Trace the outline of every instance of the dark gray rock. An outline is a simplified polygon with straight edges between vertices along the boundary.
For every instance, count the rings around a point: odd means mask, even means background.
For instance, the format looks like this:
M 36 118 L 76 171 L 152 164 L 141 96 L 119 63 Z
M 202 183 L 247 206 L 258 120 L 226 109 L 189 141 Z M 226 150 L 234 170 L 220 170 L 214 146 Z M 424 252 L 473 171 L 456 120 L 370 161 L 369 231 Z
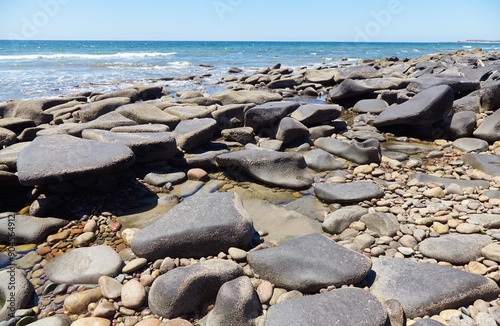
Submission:
M 215 159 L 220 167 L 225 167 L 228 172 L 236 175 L 245 172 L 254 178 L 268 184 L 286 188 L 307 188 L 311 186 L 313 180 L 312 175 L 307 171 L 307 167 L 303 155 L 296 153 L 287 153 L 264 150 L 244 150 L 220 155 Z
M 295 119 L 303 124 L 307 126 L 311 126 L 338 119 L 341 115 L 343 109 L 340 105 L 316 104 L 305 104 L 301 106 L 291 114 L 291 117 Z
M 244 114 L 246 110 L 255 105 L 251 104 L 235 104 L 231 105 L 220 106 L 217 110 L 212 112 L 212 117 L 217 121 L 217 125 L 220 130 L 227 129 L 242 127 L 244 123 Z
M 354 65 L 348 67 L 340 68 L 335 70 L 336 74 L 335 75 L 335 83 L 339 83 L 347 79 L 362 79 L 379 78 L 383 75 L 376 69 L 372 66 L 362 65 Z
M 453 147 L 463 152 L 480 152 L 487 151 L 489 147 L 488 142 L 485 141 L 480 139 L 474 138 L 459 138 L 452 143 Z
M 293 88 L 299 84 L 298 80 L 293 78 L 283 78 L 271 82 L 266 86 L 271 89 L 278 89 Z
M 332 155 L 325 151 L 320 149 L 312 150 L 304 156 L 305 161 L 308 167 L 318 172 L 337 170 L 346 168 L 348 166 L 342 161 L 337 159 Z
M 177 145 L 172 133 L 168 132 L 138 133 L 120 133 L 103 130 L 90 129 L 82 132 L 82 138 L 100 142 L 124 145 L 131 149 L 135 155 L 136 162 L 148 162 L 160 160 L 167 160 L 174 157 L 178 152 Z
M 210 142 L 214 135 L 216 131 L 216 120 L 209 118 L 202 119 L 186 120 L 180 122 L 175 129 L 173 133 L 179 147 L 180 148 L 185 151 L 189 151 L 194 149 L 206 143 Z
M 52 259 L 43 267 L 47 278 L 53 282 L 63 284 L 97 284 L 100 276 L 104 275 L 114 277 L 120 273 L 123 265 L 123 261 L 115 250 L 108 246 L 95 246 L 91 247 L 81 248 L 74 249 Z
M 481 112 L 480 94 L 478 90 L 468 95 L 458 99 L 454 101 L 452 111 L 455 112 L 468 112 L 477 113 Z
M 12 213 L 0 213 L 0 242 L 9 243 L 9 221 L 14 224 L 15 234 L 15 240 L 17 244 L 39 243 L 44 242 L 47 236 L 58 231 L 58 229 L 69 223 L 68 221 L 56 218 L 40 218 L 23 215 L 19 215 Z
M 256 318 L 262 314 L 262 309 L 261 304 L 250 279 L 246 275 L 225 283 L 219 290 L 215 303 L 214 308 L 208 316 L 206 326 L 231 326 L 235 325 L 248 326 L 254 326 Z
M 11 101 L 0 105 L 0 114 L 4 119 L 17 118 L 22 119 L 26 121 L 30 121 L 30 127 L 35 125 L 39 125 L 43 124 L 48 123 L 53 119 L 53 115 L 43 111 L 51 106 L 49 105 L 58 102 L 51 99 L 46 99 L 44 100 L 35 100 L 19 101 L 21 100 Z M 65 99 L 61 99 L 59 103 L 64 103 Z M 1 118 L 0 121 L 0 127 L 3 127 L 2 124 Z M 17 134 L 17 130 L 12 130 L 15 131 Z
M 309 128 L 310 134 L 310 139 L 316 139 L 324 137 L 329 137 L 334 134 L 336 130 L 335 126 L 327 125 L 321 125 L 323 126 L 318 126 Z
M 236 91 L 232 90 L 228 90 L 223 92 L 212 95 L 211 98 L 220 101 L 223 105 L 238 104 L 248 104 L 252 103 L 258 105 L 268 102 L 275 101 L 280 101 L 284 98 L 280 94 L 276 93 L 271 93 L 263 91 L 248 91 L 244 90 Z
M 172 115 L 163 111 L 157 107 L 151 104 L 143 103 L 135 103 L 121 106 L 114 111 L 118 113 L 131 120 L 135 121 L 139 124 L 163 124 L 168 126 L 169 128 L 174 129 L 180 121 L 179 117 Z
M 130 98 L 126 97 L 114 97 L 116 98 L 111 98 L 91 103 L 85 106 L 79 111 L 78 110 L 77 115 L 81 122 L 88 122 L 93 120 L 107 113 L 111 112 L 115 110 L 119 107 L 130 103 Z
M 485 277 L 453 268 L 432 264 L 415 263 L 406 259 L 399 259 L 383 258 L 374 260 L 372 268 L 375 278 L 370 290 L 372 294 L 384 301 L 392 299 L 399 301 L 402 305 L 407 318 L 412 318 L 437 314 L 446 309 L 457 309 L 472 303 L 478 299 L 489 300 L 496 297 L 500 292 L 495 282 Z
M 249 127 L 239 127 L 241 128 L 224 129 L 221 133 L 222 137 L 223 137 L 228 140 L 238 142 L 244 145 L 250 143 L 254 143 L 255 141 L 255 135 L 253 131 L 253 128 Z
M 63 181 L 80 178 L 99 173 L 107 173 L 122 170 L 132 165 L 135 159 L 134 154 L 129 148 L 123 145 L 105 143 L 88 140 L 84 140 L 74 137 L 66 135 L 49 136 L 37 137 L 31 144 L 20 152 L 17 164 L 19 179 L 22 185 L 31 186 L 52 183 L 59 183 Z
M 332 154 L 356 163 L 359 164 L 380 163 L 381 157 L 380 142 L 374 139 L 370 139 L 362 142 L 357 142 L 355 141 L 351 143 L 345 142 L 341 140 L 330 138 L 319 138 L 314 143 L 317 147 L 326 151 Z
M 385 236 L 394 237 L 399 230 L 400 226 L 397 218 L 395 215 L 388 213 L 370 213 L 361 217 L 360 221 L 366 224 L 367 229 L 381 236 Z
M 18 176 L 14 173 L 4 171 L 0 171 L 0 189 L 7 189 L 20 187 L 21 185 L 19 182 Z
M 474 131 L 473 135 L 478 138 L 483 139 L 489 142 L 494 142 L 500 140 L 500 110 L 497 110 L 492 114 L 484 119 L 480 126 Z
M 110 130 L 111 132 L 124 133 L 140 133 L 147 132 L 145 133 L 162 132 L 169 132 L 170 128 L 166 125 L 160 124 L 145 124 L 143 125 L 123 126 L 119 127 L 115 127 Z
M 353 108 L 353 111 L 359 113 L 364 113 L 379 114 L 383 112 L 389 106 L 387 102 L 383 100 L 377 99 L 365 99 L 357 102 Z
M 127 126 L 133 126 L 138 124 L 134 121 L 126 118 L 120 114 L 115 112 L 111 112 L 101 116 L 90 122 L 77 124 L 68 128 L 67 132 L 60 130 L 63 132 L 55 132 L 58 133 L 67 133 L 74 136 L 81 137 L 82 132 L 87 129 L 91 129 L 110 130 L 116 127 Z M 47 129 L 43 131 L 36 134 L 40 137 L 43 133 L 51 129 Z
M 14 117 L 10 118 L 4 117 L 0 120 L 0 128 L 6 129 L 11 131 L 17 134 L 21 133 L 24 129 L 34 127 L 36 126 L 35 122 L 31 120 L 23 118 Z
M 472 136 L 476 125 L 476 113 L 469 111 L 461 111 L 463 112 L 458 112 L 449 118 L 449 125 L 447 131 L 448 135 L 453 139 L 455 139 Z
M 436 320 L 429 318 L 425 318 L 420 320 L 411 325 L 414 326 L 445 326 L 445 325 Z
M 290 145 L 300 141 L 305 141 L 309 138 L 310 134 L 308 128 L 298 121 L 293 118 L 285 117 L 280 122 L 277 131 L 276 135 L 276 139 L 282 141 L 284 146 Z
M 479 91 L 480 95 L 480 101 L 483 111 L 497 111 L 500 107 L 500 79 L 499 81 L 493 82 L 486 85 Z
M 382 188 L 376 184 L 370 181 L 360 181 L 356 182 L 339 184 L 333 183 L 319 183 L 315 184 L 315 193 L 318 198 L 327 203 L 354 203 L 381 197 L 385 194 Z
M 493 176 L 500 176 L 500 158 L 498 155 L 476 154 L 466 154 L 462 156 L 462 160 L 467 164 L 474 168 Z M 484 188 L 488 188 L 488 185 L 485 184 Z
M 381 326 L 385 325 L 387 317 L 386 312 L 381 303 L 372 295 L 368 292 L 364 290 L 356 288 L 347 288 L 334 290 L 326 293 L 303 297 L 283 302 L 273 306 L 269 309 L 265 325 L 268 326 L 280 326 L 284 325 L 293 326 L 301 326 L 305 325 L 312 326 L 335 325 L 370 326 Z
M 352 222 L 358 221 L 364 215 L 368 213 L 368 210 L 359 206 L 347 206 L 339 209 L 327 215 L 322 225 L 324 231 L 333 234 L 339 234 L 346 230 Z
M 35 293 L 34 287 L 21 270 L 12 267 L 7 269 L 0 271 L 0 320 L 4 321 L 12 318 L 17 310 L 27 308 L 27 307 Z
M 415 179 L 425 184 L 433 183 L 437 183 L 442 184 L 446 187 L 453 183 L 457 184 L 463 188 L 471 187 L 474 188 L 478 187 L 487 188 L 489 187 L 489 182 L 482 180 L 467 180 L 457 179 L 441 178 L 431 175 L 419 172 L 418 172 L 410 176 L 409 180 Z M 471 153 L 466 155 L 472 155 Z
M 161 174 L 155 173 L 148 173 L 144 178 L 144 182 L 145 182 L 152 185 L 161 187 L 170 182 L 173 186 L 174 185 L 184 182 L 187 178 L 186 174 L 183 172 L 178 172 L 174 173 Z
M 489 236 L 476 234 L 449 234 L 434 238 L 428 238 L 422 241 L 419 246 L 419 251 L 424 255 L 439 260 L 459 265 L 463 265 L 475 260 L 481 256 L 481 249 L 493 242 Z
M 443 85 L 449 86 L 453 90 L 455 94 L 459 94 L 463 92 L 471 92 L 480 89 L 480 83 L 476 81 L 472 81 L 466 78 L 460 77 L 452 77 L 444 75 L 424 75 L 414 80 L 408 85 L 407 90 L 415 93 L 419 93 L 430 88 Z
M 5 146 L 9 146 L 17 142 L 17 138 L 16 133 L 8 129 L 0 127 L 0 148 L 2 148 Z
M 251 218 L 243 207 L 240 197 L 233 193 L 214 193 L 212 194 L 200 194 L 189 198 L 177 205 L 154 223 L 141 230 L 134 238 L 131 247 L 134 253 L 138 256 L 153 260 L 168 257 L 202 257 L 212 255 L 216 256 L 221 251 L 226 252 L 231 247 L 245 248 L 250 242 L 254 231 Z
M 223 284 L 239 277 L 243 276 L 243 270 L 238 264 L 223 260 L 213 259 L 206 261 L 197 263 L 187 267 L 176 268 L 156 278 L 151 287 L 148 299 L 150 309 L 156 314 L 169 319 L 198 310 L 203 303 L 211 301 L 215 299 L 220 288 Z
M 316 292 L 331 285 L 339 287 L 348 284 L 355 284 L 362 280 L 369 273 L 371 266 L 371 262 L 369 258 L 344 247 L 319 234 L 311 234 L 288 241 L 278 247 L 248 252 L 247 260 L 251 267 L 261 278 L 269 281 L 278 287 L 310 293 Z
M 271 102 L 255 106 L 246 111 L 245 116 L 245 126 L 253 128 L 255 132 L 259 132 L 264 134 L 267 136 L 274 136 L 274 131 L 279 124 L 280 120 L 294 111 L 301 105 L 297 102 L 285 101 L 280 101 L 278 102 Z
M 386 77 L 382 78 L 376 78 L 364 80 L 358 80 L 346 79 L 337 87 L 330 90 L 328 97 L 330 101 L 335 102 L 336 100 L 355 99 L 378 90 L 401 89 L 405 88 L 409 83 L 410 80 L 390 77 Z
M 224 149 L 223 150 L 209 151 L 204 151 L 198 154 L 194 153 L 186 154 L 181 158 L 175 158 L 169 161 L 171 164 L 190 168 L 197 168 L 208 169 L 217 168 L 218 166 L 216 159 L 218 156 L 229 152 L 228 150 Z
M 392 106 L 383 111 L 375 120 L 373 125 L 377 127 L 384 127 L 396 125 L 414 125 L 418 126 L 425 125 L 429 125 L 442 120 L 445 114 L 451 110 L 454 98 L 453 91 L 449 86 L 443 85 L 430 88 L 418 94 L 403 104 Z

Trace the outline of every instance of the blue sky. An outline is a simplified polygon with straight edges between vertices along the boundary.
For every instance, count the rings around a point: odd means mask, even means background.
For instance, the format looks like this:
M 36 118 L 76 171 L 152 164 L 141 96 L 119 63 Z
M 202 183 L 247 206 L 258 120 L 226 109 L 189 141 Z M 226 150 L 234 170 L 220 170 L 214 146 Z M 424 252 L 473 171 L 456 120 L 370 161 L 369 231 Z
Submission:
M 0 39 L 83 40 L 237 40 L 270 41 L 397 41 L 422 42 L 457 41 L 469 39 L 500 39 L 500 0 L 492 0 L 328 0 L 154 0 L 0 0 Z

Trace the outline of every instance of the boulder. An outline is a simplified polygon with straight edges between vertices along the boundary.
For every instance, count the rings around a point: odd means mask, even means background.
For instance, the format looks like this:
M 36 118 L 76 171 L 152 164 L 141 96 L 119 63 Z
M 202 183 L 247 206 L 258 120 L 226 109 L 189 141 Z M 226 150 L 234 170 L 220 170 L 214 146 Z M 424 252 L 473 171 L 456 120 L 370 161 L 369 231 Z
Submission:
M 130 103 L 130 98 L 126 97 L 110 98 L 95 102 L 90 103 L 82 108 L 81 110 L 77 112 L 77 116 L 81 122 L 88 122 L 94 120 L 100 116 L 113 111 L 119 107 Z
M 306 126 L 294 119 L 289 117 L 285 117 L 279 123 L 276 135 L 276 139 L 282 141 L 284 146 L 291 145 L 300 141 L 306 141 L 310 135 L 309 131 Z
M 368 210 L 359 206 L 347 206 L 339 209 L 327 215 L 322 225 L 324 231 L 333 234 L 340 234 L 350 226 L 350 224 L 356 221 L 359 221 L 362 216 L 368 213 Z
M 1 120 L 13 118 L 21 119 L 25 121 L 30 121 L 31 126 L 44 124 L 49 122 L 53 120 L 53 115 L 49 113 L 44 112 L 44 110 L 55 104 L 60 104 L 65 102 L 64 98 L 59 102 L 48 99 L 43 100 L 34 100 L 20 101 L 22 100 L 11 101 L 0 105 L 0 116 L 4 117 L 0 120 L 0 127 L 3 127 L 2 124 Z
M 99 117 L 92 121 L 84 123 L 77 124 L 70 126 L 67 130 L 63 129 L 62 130 L 54 132 L 59 134 L 63 133 L 63 134 L 67 133 L 74 136 L 81 137 L 82 132 L 87 129 L 93 129 L 110 130 L 117 127 L 128 126 L 134 126 L 138 124 L 134 121 L 129 119 L 116 112 L 110 112 Z M 51 129 L 45 130 L 37 133 L 38 136 L 45 135 L 50 135 L 48 134 L 42 134 L 43 132 L 47 132 Z M 65 128 L 63 124 L 63 128 Z
M 217 121 L 217 125 L 220 130 L 233 128 L 242 127 L 244 123 L 244 114 L 246 110 L 255 105 L 251 104 L 235 104 L 231 105 L 227 105 L 219 107 L 218 109 L 212 112 L 212 117 Z
M 101 142 L 115 144 L 120 144 L 129 147 L 135 155 L 136 162 L 148 162 L 160 160 L 167 160 L 172 158 L 176 155 L 178 151 L 175 139 L 171 132 L 135 133 L 121 133 L 102 130 L 91 129 L 82 131 L 82 138 Z
M 498 155 L 478 154 L 466 154 L 462 156 L 463 161 L 474 168 L 493 176 L 500 176 L 500 158 Z M 478 181 L 482 181 L 482 184 L 484 184 L 483 188 L 488 188 L 487 181 L 477 180 Z
M 293 112 L 301 105 L 299 103 L 288 101 L 281 101 L 279 102 L 271 102 L 255 106 L 246 111 L 245 116 L 245 126 L 253 128 L 255 132 L 259 133 L 259 132 L 267 136 L 274 136 L 274 131 L 279 124 L 281 119 Z
M 226 139 L 231 141 L 235 141 L 240 143 L 244 145 L 250 143 L 254 143 L 255 141 L 255 135 L 252 127 L 240 127 L 239 128 L 225 129 L 221 131 L 221 135 Z
M 247 260 L 253 270 L 263 279 L 271 282 L 277 287 L 309 293 L 313 293 L 332 285 L 338 287 L 358 283 L 367 275 L 371 267 L 371 262 L 369 258 L 335 243 L 327 238 L 319 234 L 311 234 L 288 241 L 276 247 L 250 252 L 247 256 Z
M 500 81 L 496 81 L 491 83 L 487 84 L 479 91 L 480 95 L 480 101 L 483 111 L 497 111 L 500 107 Z
M 500 110 L 497 110 L 492 114 L 484 119 L 480 126 L 474 131 L 473 135 L 478 138 L 485 140 L 489 142 L 494 142 L 500 140 Z
M 17 138 L 16 133 L 8 129 L 0 127 L 0 148 L 2 148 L 5 146 L 9 146 L 17 142 Z
M 307 171 L 307 167 L 303 155 L 296 153 L 287 153 L 264 150 L 244 150 L 220 155 L 216 159 L 218 165 L 225 168 L 230 173 L 234 175 L 240 174 L 244 171 L 254 178 L 261 181 L 275 186 L 287 188 L 309 188 L 312 184 L 312 175 Z
M 341 140 L 330 138 L 318 138 L 314 143 L 317 147 L 330 153 L 356 163 L 359 164 L 381 163 L 381 154 L 380 145 L 379 140 L 371 139 L 361 142 L 354 141 L 350 143 Z
M 481 84 L 477 81 L 473 81 L 463 77 L 454 77 L 443 75 L 425 75 L 415 79 L 407 86 L 407 90 L 415 93 L 419 93 L 430 88 L 438 86 L 449 86 L 453 91 L 456 94 L 468 93 L 479 89 Z
M 320 149 L 314 149 L 307 153 L 304 157 L 306 163 L 308 167 L 316 171 L 320 172 L 337 170 L 346 168 L 348 166 L 344 162 L 336 158 L 332 155 L 325 151 Z
M 410 176 L 409 180 L 416 180 L 425 184 L 436 183 L 444 185 L 446 187 L 454 183 L 464 188 L 470 187 L 475 188 L 477 187 L 488 188 L 490 182 L 482 180 L 464 180 L 460 179 L 440 178 L 433 175 L 426 174 L 424 173 L 418 172 Z M 468 155 L 474 155 L 472 154 L 465 154 Z
M 119 98 L 129 98 L 131 102 L 133 102 L 137 100 L 137 96 L 138 90 L 136 89 L 131 88 L 127 88 L 125 89 L 119 90 L 108 93 L 103 93 L 105 94 L 98 95 L 91 97 L 91 102 L 96 102 L 108 99 Z
M 141 133 L 145 132 L 148 133 L 157 132 L 169 132 L 170 128 L 166 125 L 162 124 L 145 124 L 143 125 L 137 125 L 127 126 L 115 127 L 110 130 L 110 131 L 120 133 Z
M 186 120 L 180 122 L 175 129 L 173 133 L 179 147 L 180 148 L 185 151 L 189 151 L 194 149 L 206 143 L 211 141 L 217 129 L 216 124 L 216 120 L 209 118 L 202 119 Z
M 297 79 L 291 78 L 280 78 L 282 79 L 275 80 L 270 82 L 267 86 L 271 89 L 282 89 L 291 88 L 293 89 L 294 87 L 299 85 L 299 83 Z
M 105 246 L 92 246 L 94 247 L 77 248 L 65 253 L 50 260 L 44 267 L 44 271 L 48 279 L 55 283 L 78 284 L 97 284 L 100 276 L 104 275 L 114 277 L 118 275 L 121 271 L 123 263 L 121 258 L 111 247 Z
M 307 70 L 304 77 L 306 82 L 315 83 L 322 84 L 320 85 L 327 86 L 331 86 L 335 84 L 335 79 L 336 71 L 332 69 L 310 69 L 308 70 Z
M 358 101 L 355 105 L 354 104 L 353 111 L 359 113 L 364 113 L 379 114 L 383 112 L 389 106 L 387 102 L 383 100 L 377 99 L 366 99 Z
M 11 267 L 0 271 L 0 320 L 5 321 L 12 318 L 17 310 L 27 308 L 35 293 L 34 287 L 21 270 Z
M 139 124 L 163 124 L 167 126 L 173 130 L 180 121 L 179 117 L 172 115 L 163 111 L 157 107 L 151 104 L 145 103 L 135 103 L 121 106 L 114 111 Z
M 268 102 L 275 101 L 280 101 L 284 98 L 280 94 L 276 93 L 271 93 L 263 91 L 248 91 L 244 90 L 236 91 L 232 90 L 228 90 L 223 92 L 214 94 L 210 98 L 220 101 L 223 105 L 238 104 L 248 104 L 252 103 L 258 105 Z
M 235 325 L 248 326 L 254 326 L 256 318 L 262 314 L 262 308 L 259 299 L 250 279 L 250 278 L 243 276 L 226 283 L 222 285 L 218 292 L 214 307 L 208 316 L 206 326 L 231 326 Z
M 173 208 L 155 222 L 141 230 L 134 238 L 131 247 L 136 256 L 147 258 L 149 260 L 161 259 L 167 257 L 202 257 L 212 255 L 216 256 L 221 251 L 226 252 L 231 247 L 245 248 L 250 242 L 254 232 L 251 218 L 243 207 L 240 197 L 233 193 L 215 193 L 211 194 L 199 194 L 185 200 Z
M 472 137 L 473 133 L 476 126 L 476 113 L 469 111 L 461 111 L 463 112 L 458 112 L 454 114 L 449 118 L 448 127 L 446 131 L 450 138 L 455 139 L 466 137 Z
M 387 314 L 381 303 L 372 295 L 367 291 L 357 288 L 346 288 L 333 290 L 329 292 L 298 298 L 280 303 L 273 306 L 269 309 L 265 325 L 268 326 L 280 326 L 284 325 L 293 326 L 301 326 L 305 325 L 312 326 L 335 325 L 378 326 L 382 326 L 386 325 Z
M 84 140 L 67 135 L 56 135 L 50 136 L 37 137 L 31 144 L 20 152 L 17 164 L 19 180 L 23 185 L 30 186 L 54 183 L 58 183 L 68 180 L 86 177 L 90 175 L 113 172 L 124 169 L 132 165 L 135 159 L 134 153 L 127 147 L 123 145 L 98 142 L 89 140 Z
M 291 114 L 291 117 L 295 119 L 303 124 L 307 126 L 312 126 L 338 119 L 341 115 L 343 109 L 340 105 L 316 104 L 303 104 Z
M 24 130 L 28 128 L 31 128 L 36 126 L 35 122 L 29 119 L 14 117 L 10 118 L 6 117 L 4 117 L 0 119 L 0 128 L 10 130 L 10 131 L 16 133 L 14 134 L 19 134 Z
M 216 109 L 215 105 L 207 107 L 203 106 L 192 106 L 186 105 L 188 106 L 173 106 L 165 108 L 164 112 L 177 117 L 181 120 L 197 119 L 208 118 L 212 118 L 212 114 Z
M 453 147 L 463 152 L 482 152 L 487 151 L 489 147 L 488 142 L 485 141 L 481 139 L 473 138 L 460 138 L 456 140 L 452 143 Z
M 202 304 L 214 300 L 218 292 L 222 285 L 243 275 L 243 269 L 238 264 L 229 261 L 214 259 L 202 262 L 186 267 L 176 268 L 156 278 L 151 287 L 148 298 L 149 306 L 153 313 L 169 319 L 174 318 L 186 313 L 190 313 L 199 309 Z
M 381 78 L 382 75 L 377 69 L 372 66 L 362 65 L 354 65 L 350 66 L 341 68 L 335 70 L 336 74 L 335 75 L 335 83 L 339 83 L 347 79 L 360 79 Z
M 42 243 L 48 235 L 55 233 L 62 227 L 69 223 L 68 221 L 56 218 L 39 218 L 30 216 L 14 214 L 15 213 L 0 213 L 0 242 L 7 243 L 9 242 L 9 222 L 13 223 L 15 230 L 15 240 L 17 244 Z
M 329 182 L 315 184 L 315 195 L 321 200 L 328 203 L 355 203 L 376 198 L 381 198 L 384 194 L 384 190 L 374 182 L 370 181 L 358 181 L 356 182 L 335 184 L 337 183 L 327 183 Z
M 372 268 L 375 278 L 369 291 L 382 301 L 397 300 L 402 304 L 404 312 L 408 318 L 413 318 L 437 314 L 446 309 L 455 309 L 472 304 L 476 299 L 490 300 L 500 293 L 498 286 L 495 282 L 485 277 L 467 272 L 454 268 L 441 266 L 436 264 L 428 264 L 418 263 L 405 259 L 382 258 L 374 260 Z
M 489 236 L 476 234 L 469 234 L 465 235 L 461 234 L 449 234 L 434 238 L 428 238 L 422 241 L 419 246 L 419 251 L 425 256 L 458 265 L 464 265 L 481 257 L 481 249 L 493 242 Z
M 30 323 L 30 325 L 35 326 L 70 326 L 72 322 L 71 323 L 71 319 L 67 316 L 62 314 L 58 314 L 50 317 L 46 317 L 38 320 L 32 323 Z
M 386 77 L 382 78 L 377 78 L 362 80 L 345 79 L 341 84 L 329 91 L 328 99 L 332 102 L 334 102 L 338 100 L 355 99 L 378 90 L 401 89 L 405 88 L 409 84 L 409 80 L 391 77 Z
M 370 213 L 361 217 L 360 221 L 366 224 L 367 229 L 373 232 L 381 237 L 384 236 L 394 237 L 400 229 L 400 225 L 396 216 L 390 213 Z
M 444 115 L 450 111 L 452 107 L 454 98 L 453 91 L 449 86 L 444 85 L 430 88 L 418 94 L 403 104 L 392 106 L 383 111 L 375 120 L 373 125 L 377 127 L 384 127 L 396 125 L 416 125 L 414 126 L 430 125 L 443 119 Z

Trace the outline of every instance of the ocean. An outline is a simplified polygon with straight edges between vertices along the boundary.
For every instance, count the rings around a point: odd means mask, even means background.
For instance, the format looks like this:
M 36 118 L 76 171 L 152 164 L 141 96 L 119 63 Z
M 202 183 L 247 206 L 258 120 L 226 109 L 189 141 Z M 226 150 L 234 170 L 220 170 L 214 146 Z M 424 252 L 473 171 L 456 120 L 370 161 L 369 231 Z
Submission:
M 42 98 L 74 94 L 86 91 L 112 91 L 140 83 L 150 83 L 154 80 L 172 78 L 190 75 L 211 75 L 204 78 L 202 84 L 195 84 L 190 81 L 162 81 L 169 90 L 197 89 L 211 93 L 223 90 L 216 82 L 228 74 L 226 70 L 230 67 L 240 67 L 245 75 L 261 68 L 273 66 L 278 63 L 288 67 L 331 65 L 346 61 L 354 63 L 360 59 L 376 59 L 393 56 L 413 58 L 425 54 L 466 49 L 482 48 L 487 51 L 500 50 L 500 43 L 377 43 L 307 42 L 185 42 L 169 41 L 163 42 L 143 41 L 0 41 L 0 102 L 18 99 Z M 214 67 L 203 67 L 199 64 L 208 64 Z

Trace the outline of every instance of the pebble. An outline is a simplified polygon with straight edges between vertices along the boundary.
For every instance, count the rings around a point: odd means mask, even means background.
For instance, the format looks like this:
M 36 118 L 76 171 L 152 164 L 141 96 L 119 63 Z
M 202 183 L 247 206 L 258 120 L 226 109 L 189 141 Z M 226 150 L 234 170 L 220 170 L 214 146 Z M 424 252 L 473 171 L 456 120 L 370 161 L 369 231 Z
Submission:
M 205 182 L 210 180 L 210 179 L 207 172 L 205 170 L 198 168 L 195 168 L 188 170 L 187 174 L 188 180 L 199 181 L 203 181 Z
M 144 304 L 146 296 L 146 292 L 144 286 L 140 282 L 135 279 L 132 279 L 123 285 L 121 298 L 123 306 L 130 309 L 138 309 Z
M 97 228 L 97 224 L 95 220 L 93 219 L 89 219 L 86 223 L 83 229 L 83 232 L 95 232 Z
M 241 249 L 233 247 L 232 247 L 228 249 L 228 253 L 234 260 L 238 261 L 245 260 L 247 256 L 247 252 Z
M 141 269 L 146 266 L 148 262 L 146 258 L 137 258 L 130 261 L 123 267 L 122 272 L 122 273 L 127 274 L 131 274 Z
M 95 241 L 96 238 L 94 232 L 85 232 L 76 237 L 73 241 L 73 246 L 76 247 L 88 247 L 91 243 Z
M 268 303 L 271 299 L 273 295 L 273 285 L 268 281 L 262 281 L 257 288 L 257 292 L 259 299 L 262 304 L 264 304 Z
M 95 289 L 86 290 L 81 292 L 77 292 L 68 296 L 64 301 L 64 307 L 66 311 L 72 314 L 80 314 L 86 312 L 89 304 L 97 301 L 103 296 L 99 287 Z
M 480 227 L 477 225 L 466 223 L 462 223 L 456 227 L 456 231 L 459 233 L 463 234 L 467 234 L 480 233 L 481 231 Z
M 473 261 L 468 264 L 467 268 L 470 273 L 481 275 L 485 275 L 486 274 L 488 270 L 486 266 L 478 262 L 474 261 Z
M 104 297 L 110 299 L 117 299 L 121 296 L 122 288 L 122 284 L 114 278 L 107 276 L 101 276 L 98 281 L 99 287 Z
M 71 232 L 70 230 L 63 230 L 65 231 L 51 235 L 50 234 L 47 238 L 47 243 L 50 245 L 52 245 L 58 242 L 66 239 L 70 236 Z
M 430 198 L 439 198 L 441 199 L 445 197 L 446 195 L 442 188 L 438 187 L 434 187 L 429 189 L 428 189 L 423 192 L 423 195 Z

